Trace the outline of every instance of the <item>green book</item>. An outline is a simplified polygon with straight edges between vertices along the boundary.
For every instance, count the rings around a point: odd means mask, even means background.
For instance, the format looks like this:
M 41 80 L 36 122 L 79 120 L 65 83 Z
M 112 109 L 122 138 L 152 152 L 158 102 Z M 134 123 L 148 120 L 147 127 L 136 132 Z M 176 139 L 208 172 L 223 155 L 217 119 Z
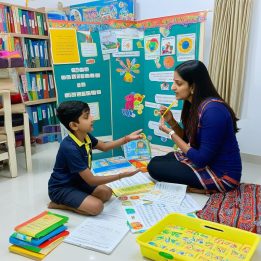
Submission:
M 69 218 L 65 216 L 60 215 L 47 211 L 45 211 L 40 214 L 25 222 L 15 227 L 15 231 L 35 238 L 39 238 L 46 235 L 58 227 L 62 225 L 67 222 Z

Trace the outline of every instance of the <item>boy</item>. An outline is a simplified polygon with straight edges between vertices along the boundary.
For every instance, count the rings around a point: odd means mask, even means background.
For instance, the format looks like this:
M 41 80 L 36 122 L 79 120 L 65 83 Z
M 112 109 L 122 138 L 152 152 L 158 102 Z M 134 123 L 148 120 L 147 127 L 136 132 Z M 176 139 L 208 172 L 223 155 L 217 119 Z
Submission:
M 142 130 L 138 130 L 118 140 L 105 143 L 98 140 L 89 133 L 93 130 L 93 117 L 90 113 L 89 107 L 87 103 L 79 101 L 67 101 L 60 104 L 57 110 L 57 116 L 60 121 L 70 132 L 68 136 L 61 142 L 59 150 L 57 154 L 54 168 L 48 183 L 48 190 L 51 201 L 48 207 L 62 209 L 71 210 L 78 213 L 86 215 L 98 215 L 103 209 L 103 203 L 111 198 L 112 190 L 103 184 L 118 180 L 125 177 L 129 177 L 135 174 L 140 170 L 125 172 L 117 175 L 103 176 L 94 176 L 91 171 L 92 152 L 92 148 L 98 149 L 102 151 L 107 151 L 126 143 L 132 140 L 141 139 L 142 135 L 140 134 Z

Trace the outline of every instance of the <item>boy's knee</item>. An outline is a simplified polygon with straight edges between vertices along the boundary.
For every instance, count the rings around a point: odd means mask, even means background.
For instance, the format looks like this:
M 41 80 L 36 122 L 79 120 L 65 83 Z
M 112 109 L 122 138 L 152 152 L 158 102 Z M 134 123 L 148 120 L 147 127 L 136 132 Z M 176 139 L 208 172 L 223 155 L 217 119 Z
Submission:
M 93 216 L 99 215 L 103 210 L 104 208 L 104 206 L 102 202 L 97 200 L 95 203 L 94 205 L 93 203 L 91 210 L 87 211 L 90 213 L 87 213 Z
M 112 194 L 112 189 L 108 187 L 106 187 L 106 189 L 104 191 L 104 201 L 107 201 L 111 198 Z
M 102 185 L 99 189 L 99 193 L 98 191 L 96 195 L 93 195 L 97 197 L 100 199 L 104 202 L 108 201 L 111 198 L 112 194 L 112 189 L 104 185 Z

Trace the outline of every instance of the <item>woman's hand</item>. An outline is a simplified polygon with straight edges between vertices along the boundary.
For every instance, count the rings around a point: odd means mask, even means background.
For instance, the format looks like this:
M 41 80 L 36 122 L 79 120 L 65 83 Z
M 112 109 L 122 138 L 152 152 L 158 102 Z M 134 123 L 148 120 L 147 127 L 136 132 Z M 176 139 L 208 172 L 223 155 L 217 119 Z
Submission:
M 164 118 L 161 117 L 160 122 L 159 129 L 164 132 L 164 133 L 169 134 L 169 132 L 172 130 L 165 125 L 165 121 Z
M 170 123 L 174 121 L 175 121 L 173 115 L 171 111 L 169 111 L 171 110 L 167 111 L 165 115 L 163 116 L 165 121 L 169 124 Z M 161 106 L 160 108 L 160 112 L 161 116 L 164 114 L 167 109 L 167 107 L 165 106 Z
M 141 135 L 142 129 L 139 130 L 135 131 L 126 136 L 125 137 L 126 142 L 128 142 L 134 140 L 142 139 L 143 137 L 142 133 Z

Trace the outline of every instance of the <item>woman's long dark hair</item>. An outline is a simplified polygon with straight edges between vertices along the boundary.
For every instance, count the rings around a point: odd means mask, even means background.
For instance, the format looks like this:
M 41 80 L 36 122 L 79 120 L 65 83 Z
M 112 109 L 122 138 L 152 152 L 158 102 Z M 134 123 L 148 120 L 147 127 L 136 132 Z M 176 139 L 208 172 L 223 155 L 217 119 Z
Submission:
M 187 138 L 191 137 L 190 138 L 191 145 L 197 147 L 196 141 L 196 137 L 199 118 L 198 117 L 198 109 L 201 103 L 208 98 L 216 98 L 220 99 L 224 101 L 220 96 L 216 90 L 212 82 L 206 67 L 201 61 L 194 60 L 190 60 L 183 63 L 176 67 L 175 71 L 180 75 L 182 79 L 188 82 L 189 86 L 193 87 L 192 102 L 184 101 L 181 118 Z M 235 134 L 239 130 L 237 126 L 237 119 L 234 112 L 230 106 L 225 102 L 224 104 L 228 109 L 231 115 L 233 123 Z

